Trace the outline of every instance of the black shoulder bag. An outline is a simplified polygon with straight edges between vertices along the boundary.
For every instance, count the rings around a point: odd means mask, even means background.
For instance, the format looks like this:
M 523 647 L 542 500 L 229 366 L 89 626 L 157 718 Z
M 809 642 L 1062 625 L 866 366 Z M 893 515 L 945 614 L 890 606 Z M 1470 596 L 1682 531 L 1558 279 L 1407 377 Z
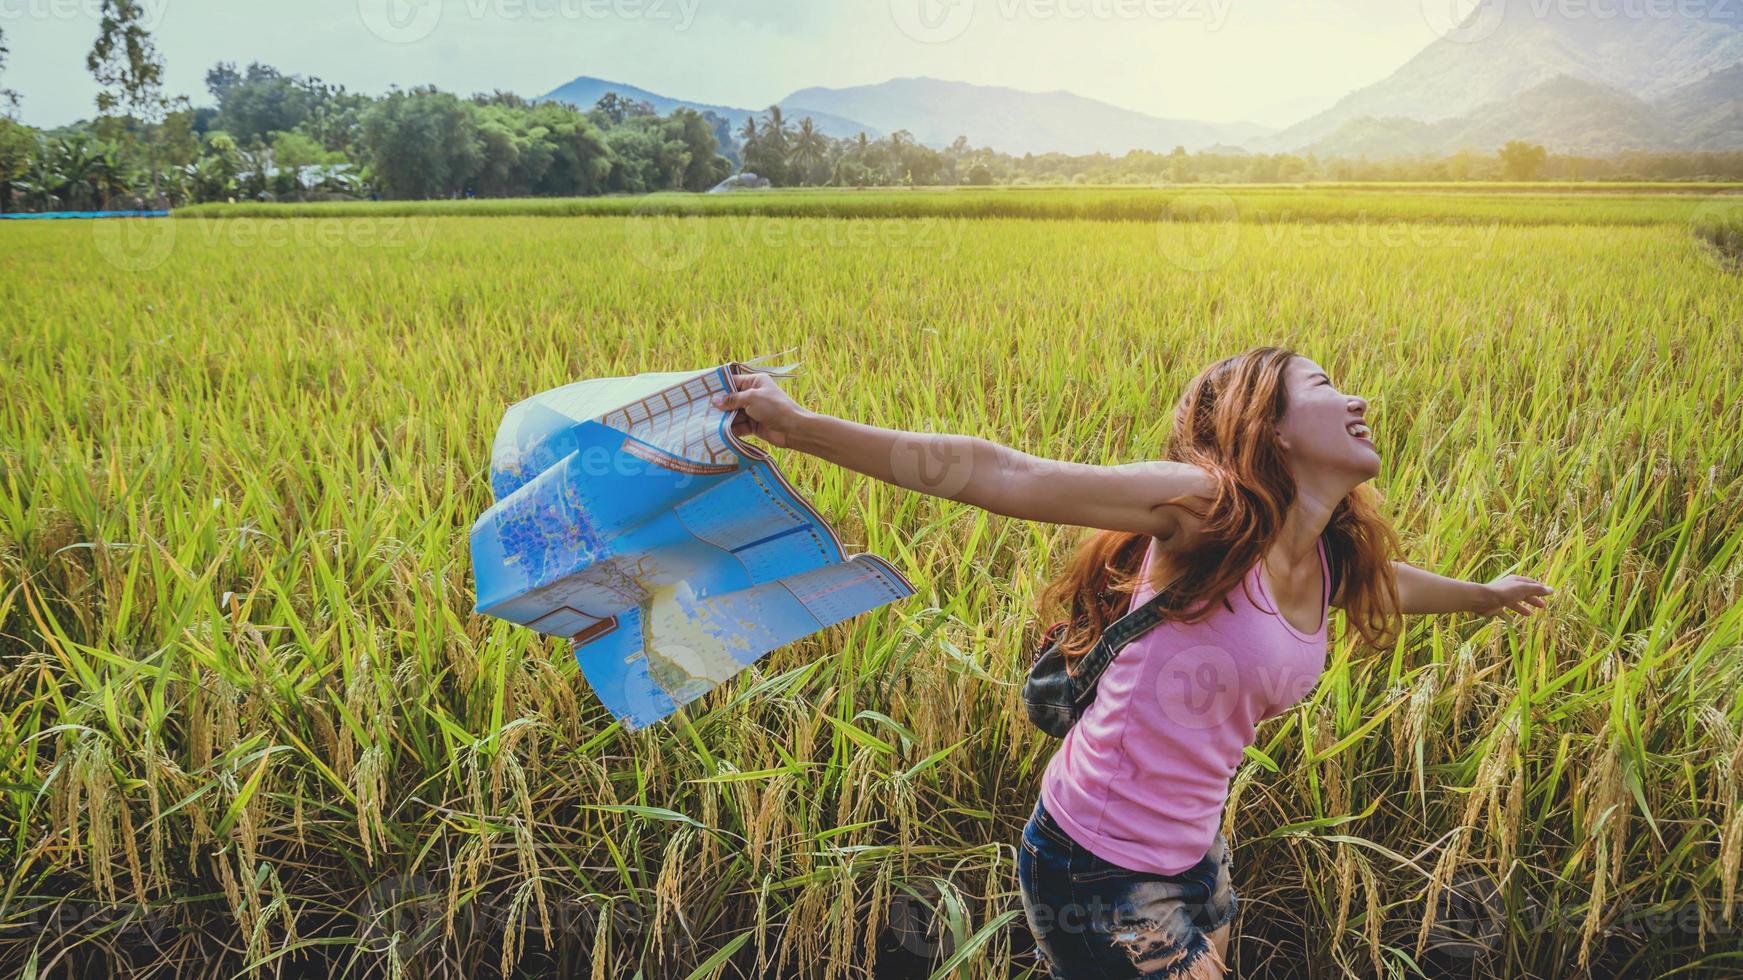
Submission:
M 1047 630 L 1034 654 L 1022 692 L 1029 719 L 1046 734 L 1056 738 L 1063 738 L 1094 699 L 1100 675 L 1124 646 L 1163 621 L 1163 612 L 1177 578 L 1136 608 L 1130 610 L 1105 628 L 1095 645 L 1079 659 L 1076 675 L 1067 673 L 1065 659 L 1058 646 L 1058 638 L 1069 621 L 1057 623 Z
M 1029 719 L 1046 734 L 1062 739 L 1094 699 L 1100 675 L 1124 646 L 1163 621 L 1163 608 L 1178 577 L 1140 606 L 1128 612 L 1106 627 L 1096 644 L 1080 660 L 1076 676 L 1067 673 L 1064 658 L 1056 641 L 1069 622 L 1056 623 L 1047 630 L 1034 654 L 1022 692 Z M 1331 594 L 1336 597 L 1341 579 L 1340 568 L 1336 562 L 1330 562 Z

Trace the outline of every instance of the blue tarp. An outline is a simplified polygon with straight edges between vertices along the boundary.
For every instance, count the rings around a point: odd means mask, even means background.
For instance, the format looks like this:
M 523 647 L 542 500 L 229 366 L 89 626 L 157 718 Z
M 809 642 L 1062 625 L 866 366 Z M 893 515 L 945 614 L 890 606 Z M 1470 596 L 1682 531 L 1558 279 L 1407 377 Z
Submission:
M 44 212 L 36 213 L 28 212 L 0 213 L 0 219 L 16 220 L 35 219 L 68 219 L 130 217 L 164 217 L 171 213 L 166 210 L 158 211 L 93 211 L 71 212 Z

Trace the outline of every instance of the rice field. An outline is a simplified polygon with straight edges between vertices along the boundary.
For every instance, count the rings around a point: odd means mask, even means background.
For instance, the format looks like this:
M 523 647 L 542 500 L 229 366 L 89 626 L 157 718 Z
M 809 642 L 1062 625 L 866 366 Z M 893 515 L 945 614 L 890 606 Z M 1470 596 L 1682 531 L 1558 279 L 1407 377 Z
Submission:
M 565 645 L 472 613 L 467 528 L 488 503 L 488 444 L 507 404 L 576 378 L 696 368 L 794 347 L 801 404 L 875 425 L 979 435 L 1051 457 L 1104 464 L 1159 456 L 1179 390 L 1208 360 L 1261 343 L 1296 347 L 1370 403 L 1386 501 L 1414 564 L 1465 578 L 1527 573 L 1558 590 L 1533 618 L 1414 617 L 1394 650 L 1357 647 L 1332 619 L 1331 667 L 1306 702 L 1264 726 L 1233 786 L 1227 820 L 1242 907 L 1231 951 L 1239 976 L 1728 976 L 1743 968 L 1743 601 L 1743 290 L 1732 258 L 1743 199 L 1706 194 L 1459 194 L 1274 188 L 1222 193 L 1210 214 L 1164 190 L 828 193 L 637 200 L 216 209 L 145 221 L 7 223 L 0 234 L 0 822 L 0 970 L 26 976 L 1024 977 L 1035 967 L 1017 896 L 1015 846 L 1054 743 L 1027 726 L 1018 697 L 1039 589 L 1084 530 L 1018 521 L 904 491 L 781 449 L 777 458 L 849 543 L 894 561 L 920 594 L 781 649 L 668 722 L 629 734 L 593 699 Z
M 701 195 L 675 193 L 611 197 L 359 202 L 199 204 L 177 210 L 179 216 L 207 218 L 497 216 L 721 216 L 876 218 L 1016 218 L 1132 221 L 1243 221 L 1262 224 L 1313 222 L 1404 222 L 1532 224 L 1652 224 L 1687 221 L 1704 205 L 1743 201 L 1743 184 L 1624 184 L 1568 185 L 1476 183 L 1469 185 L 1237 185 L 1208 184 L 1137 188 L 1038 187 L 877 189 L 786 189 Z

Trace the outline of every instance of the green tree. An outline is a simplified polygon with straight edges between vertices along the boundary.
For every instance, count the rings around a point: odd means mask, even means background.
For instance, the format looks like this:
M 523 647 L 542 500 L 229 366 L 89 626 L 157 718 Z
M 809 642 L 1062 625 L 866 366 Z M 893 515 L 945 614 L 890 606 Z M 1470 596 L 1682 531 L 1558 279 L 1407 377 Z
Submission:
M 195 129 L 196 111 L 190 108 L 181 108 L 166 115 L 161 126 L 159 138 L 162 155 L 166 168 L 181 168 L 194 162 L 200 154 L 200 138 Z
M 362 120 L 362 139 L 379 182 L 390 196 L 402 198 L 430 198 L 459 194 L 476 171 L 483 157 L 472 107 L 452 95 L 429 87 L 393 92 L 376 103 Z
M 213 153 L 199 159 L 183 169 L 188 194 L 195 202 L 223 201 L 236 194 L 236 165 L 233 153 Z
M 165 97 L 162 92 L 163 63 L 143 22 L 145 12 L 137 0 L 101 0 L 101 16 L 98 36 L 86 60 L 87 68 L 102 89 L 95 99 L 101 116 L 122 115 L 136 120 L 143 129 L 142 136 L 147 148 L 148 168 L 154 203 L 160 198 L 157 162 L 158 150 L 158 126 L 177 101 Z
M 603 137 L 609 151 L 610 167 L 606 181 L 605 191 L 635 194 L 676 189 L 688 159 L 681 143 L 667 141 L 658 127 L 641 124 L 623 124 L 604 130 Z
M 745 168 L 769 180 L 774 186 L 786 186 L 789 182 L 789 134 L 783 112 L 778 105 L 770 105 L 759 128 L 753 120 L 747 122 L 747 131 L 754 134 L 754 141 L 747 140 L 744 152 Z
M 741 159 L 745 170 L 752 170 L 750 162 L 760 154 L 760 135 L 755 116 L 749 116 L 744 121 L 743 128 L 739 134 Z
M 538 188 L 537 193 L 561 196 L 598 194 L 602 191 L 613 163 L 602 133 L 582 114 L 567 106 L 546 103 L 533 110 L 534 130 L 546 130 L 545 140 L 551 148 L 551 164 Z
M 668 137 L 684 144 L 687 161 L 679 183 L 682 189 L 695 192 L 708 190 L 731 173 L 731 163 L 718 153 L 719 146 L 714 124 L 706 115 L 685 107 L 678 107 L 664 121 Z
M 33 205 L 39 210 L 49 210 L 61 205 L 62 201 L 58 191 L 62 185 L 62 176 L 55 167 L 55 159 L 46 146 L 39 146 L 22 175 L 13 183 L 27 206 Z
M 298 131 L 276 133 L 271 143 L 274 167 L 295 169 L 312 165 L 342 162 L 342 155 L 329 153 L 314 139 Z
M 53 195 L 74 211 L 95 209 L 99 199 L 99 186 L 103 183 L 101 155 L 102 151 L 98 143 L 86 134 L 80 133 L 53 142 L 48 151 L 52 156 L 52 170 L 56 177 Z
M 234 62 L 220 62 L 206 73 L 205 78 L 206 87 L 216 101 L 222 104 L 231 89 L 242 82 L 243 76 L 237 71 Z
M 479 111 L 478 134 L 480 157 L 475 177 L 475 193 L 481 196 L 507 196 L 529 194 L 530 190 L 524 174 L 522 152 L 524 138 L 517 133 L 513 109 L 500 106 L 487 106 Z
M 9 117 L 0 115 L 0 212 L 12 210 L 14 185 L 26 179 L 32 162 L 38 151 L 39 135 L 35 130 Z
M 20 100 L 16 92 L 0 87 L 0 115 L 9 118 L 15 115 Z M 6 45 L 4 30 L 0 28 L 0 76 L 3 76 L 9 51 Z M 0 185 L 0 195 L 5 193 L 4 185 Z
M 596 102 L 594 110 L 601 117 L 599 121 L 603 126 L 614 126 L 622 124 L 626 119 L 637 117 L 655 117 L 657 113 L 652 104 L 645 100 L 637 100 L 626 98 L 613 91 L 609 91 Z
M 37 138 L 34 130 L 16 121 L 14 117 L 18 104 L 17 94 L 0 86 L 0 212 L 11 210 L 13 183 L 24 178 L 36 148 Z M 8 53 L 4 38 L 4 31 L 0 29 L 0 77 L 3 77 Z
M 700 114 L 710 128 L 716 144 L 716 152 L 727 161 L 729 166 L 728 173 L 737 168 L 741 161 L 733 134 L 730 120 L 711 111 L 704 111 Z
M 822 183 L 828 177 L 824 165 L 828 149 L 828 138 L 815 128 L 814 120 L 808 116 L 802 119 L 792 141 L 789 161 L 796 181 L 803 185 Z
M 89 159 L 88 179 L 97 207 L 103 210 L 109 210 L 134 192 L 134 176 L 119 148 L 111 144 L 97 143 Z
M 349 93 L 342 86 L 328 85 L 319 78 L 283 74 L 268 64 L 251 63 L 245 72 L 238 72 L 232 63 L 220 63 L 206 73 L 206 85 L 219 105 L 211 128 L 222 129 L 245 143 L 260 139 L 271 143 L 276 133 L 300 131 L 321 144 L 327 151 L 352 152 L 358 138 L 361 117 L 374 101 L 365 96 Z
M 1509 142 L 1502 147 L 1498 155 L 1504 172 L 1509 180 L 1526 181 L 1535 179 L 1547 161 L 1547 150 L 1541 145 L 1515 140 Z

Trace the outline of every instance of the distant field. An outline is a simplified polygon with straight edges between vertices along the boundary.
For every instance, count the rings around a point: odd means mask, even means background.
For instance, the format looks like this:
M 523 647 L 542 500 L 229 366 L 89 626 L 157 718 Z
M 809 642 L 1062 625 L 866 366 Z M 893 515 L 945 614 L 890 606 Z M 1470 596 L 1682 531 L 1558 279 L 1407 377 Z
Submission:
M 1157 188 L 1058 187 L 744 191 L 715 195 L 664 194 L 632 197 L 355 202 L 304 204 L 205 204 L 176 210 L 183 217 L 497 216 L 510 215 L 558 217 L 656 214 L 863 218 L 1024 218 L 1120 221 L 1193 220 L 1276 222 L 1398 222 L 1534 224 L 1656 224 L 1685 222 L 1708 201 L 1743 202 L 1743 184 L 1594 185 L 1574 194 L 1546 185 L 1414 185 L 1215 185 Z
M 589 693 L 566 646 L 473 614 L 467 528 L 489 503 L 488 448 L 504 408 L 521 397 L 577 378 L 695 368 L 796 347 L 793 395 L 810 408 L 896 429 L 968 432 L 1056 458 L 1103 464 L 1158 457 L 1181 386 L 1210 359 L 1262 343 L 1295 346 L 1370 403 L 1387 505 L 1416 564 L 1472 579 L 1519 571 L 1555 585 L 1548 609 L 1530 618 L 1418 617 L 1394 650 L 1356 648 L 1333 615 L 1330 670 L 1301 707 L 1267 723 L 1235 782 L 1229 829 L 1243 911 L 1234 937 L 1240 977 L 1282 976 L 1309 960 L 1326 976 L 1567 976 L 1734 975 L 1743 961 L 1743 693 L 1743 281 L 1723 259 L 1740 201 L 1710 196 L 1235 189 L 796 192 L 680 198 L 203 208 L 158 220 L 8 223 L 0 235 L 0 800 L 0 973 L 46 968 L 112 976 L 128 956 L 170 955 L 187 975 L 451 974 L 633 977 L 922 976 L 1020 976 L 1033 965 L 1016 893 L 1015 848 L 1053 743 L 1029 728 L 1017 697 L 1037 592 L 1083 529 L 1038 525 L 899 490 L 779 449 L 781 464 L 850 542 L 895 561 L 921 594 L 784 648 L 667 723 L 626 734 Z M 1476 895 L 1478 945 L 1446 949 L 1459 924 L 1428 921 L 1450 884 Z M 716 220 L 644 214 L 665 207 L 702 209 Z

